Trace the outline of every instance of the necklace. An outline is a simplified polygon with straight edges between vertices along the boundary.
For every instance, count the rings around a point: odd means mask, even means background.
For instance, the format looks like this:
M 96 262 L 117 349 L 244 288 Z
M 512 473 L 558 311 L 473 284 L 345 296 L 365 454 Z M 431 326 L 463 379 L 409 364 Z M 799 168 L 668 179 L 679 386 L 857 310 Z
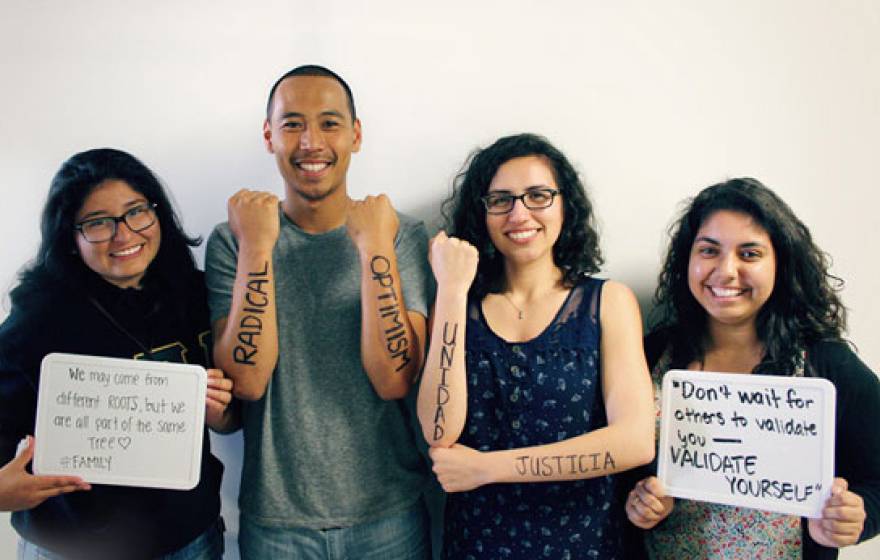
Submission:
M 89 296 L 89 300 L 93 305 L 108 321 L 114 327 L 138 346 L 143 352 L 144 359 L 153 360 L 153 353 L 142 341 L 133 335 L 118 322 L 94 297 Z
M 523 320 L 524 316 L 523 314 L 523 310 L 514 303 L 510 297 L 506 292 L 502 292 L 502 294 L 507 300 L 510 304 L 518 313 L 518 318 L 519 320 Z

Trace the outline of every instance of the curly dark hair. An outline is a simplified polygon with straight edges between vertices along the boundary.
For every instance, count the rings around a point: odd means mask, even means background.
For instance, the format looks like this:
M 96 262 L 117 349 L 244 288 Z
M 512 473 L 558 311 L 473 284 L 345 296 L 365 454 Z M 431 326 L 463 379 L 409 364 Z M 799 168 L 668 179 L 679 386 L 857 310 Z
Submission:
M 563 271 L 563 284 L 569 287 L 574 286 L 583 276 L 597 272 L 603 261 L 599 247 L 592 206 L 578 174 L 566 157 L 545 138 L 538 135 L 525 133 L 501 138 L 488 147 L 476 150 L 470 154 L 456 178 L 452 195 L 444 202 L 442 211 L 447 232 L 451 235 L 466 240 L 478 249 L 480 256 L 478 268 L 471 292 L 475 297 L 482 297 L 489 293 L 498 293 L 504 288 L 503 259 L 492 244 L 486 226 L 486 211 L 481 198 L 488 190 L 490 184 L 500 166 L 510 160 L 521 157 L 536 156 L 544 158 L 552 168 L 564 207 L 563 228 L 553 248 L 554 263 Z
M 829 272 L 831 258 L 815 245 L 809 230 L 782 199 L 758 180 L 751 178 L 736 178 L 706 188 L 693 198 L 670 229 L 670 242 L 655 294 L 654 326 L 672 330 L 673 362 L 686 363 L 703 358 L 706 328 L 706 313 L 690 291 L 688 281 L 688 267 L 693 243 L 700 227 L 716 211 L 727 210 L 747 214 L 768 233 L 774 249 L 776 261 L 775 283 L 771 296 L 760 310 L 756 319 L 757 336 L 764 346 L 763 368 L 771 364 L 774 371 L 790 371 L 801 362 L 801 349 L 821 340 L 840 340 L 846 327 L 846 310 L 837 294 L 843 286 L 843 281 Z
M 122 180 L 155 205 L 157 219 L 161 226 L 161 241 L 157 255 L 149 267 L 150 275 L 161 281 L 175 295 L 184 301 L 191 276 L 184 272 L 196 270 L 190 247 L 201 243 L 200 237 L 190 237 L 185 234 L 166 194 L 155 174 L 135 157 L 123 151 L 109 148 L 100 148 L 77 153 L 65 161 L 53 177 L 40 220 L 41 241 L 36 256 L 20 274 L 20 282 L 10 293 L 13 305 L 31 296 L 37 296 L 60 285 L 72 290 L 83 289 L 88 278 L 93 274 L 76 251 L 74 228 L 76 215 L 87 197 L 97 186 L 108 180 Z

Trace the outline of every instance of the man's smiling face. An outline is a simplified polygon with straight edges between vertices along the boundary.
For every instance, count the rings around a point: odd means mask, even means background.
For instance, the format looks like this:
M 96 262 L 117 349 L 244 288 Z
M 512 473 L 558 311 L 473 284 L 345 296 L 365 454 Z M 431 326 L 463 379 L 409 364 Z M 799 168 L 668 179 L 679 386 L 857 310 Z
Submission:
M 283 80 L 275 91 L 270 117 L 264 124 L 264 137 L 268 151 L 274 154 L 289 197 L 315 203 L 337 194 L 346 195 L 346 177 L 352 153 L 359 151 L 361 140 L 360 121 L 352 119 L 344 88 L 333 78 L 321 76 L 295 76 Z

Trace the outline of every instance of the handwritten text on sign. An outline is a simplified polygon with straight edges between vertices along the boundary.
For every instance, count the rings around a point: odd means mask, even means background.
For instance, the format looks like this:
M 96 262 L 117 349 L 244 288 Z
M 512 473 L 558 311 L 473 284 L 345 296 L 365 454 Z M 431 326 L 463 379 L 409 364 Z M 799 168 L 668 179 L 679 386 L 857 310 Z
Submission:
M 75 474 L 92 483 L 183 489 L 193 488 L 198 482 L 200 473 L 206 387 L 206 371 L 199 366 L 54 353 L 47 356 L 42 363 L 38 400 L 34 470 L 37 474 Z
M 664 376 L 662 390 L 662 414 L 658 461 L 658 476 L 672 496 L 748 507 L 808 517 L 821 517 L 821 509 L 830 492 L 833 475 L 835 387 L 825 379 L 671 370 Z

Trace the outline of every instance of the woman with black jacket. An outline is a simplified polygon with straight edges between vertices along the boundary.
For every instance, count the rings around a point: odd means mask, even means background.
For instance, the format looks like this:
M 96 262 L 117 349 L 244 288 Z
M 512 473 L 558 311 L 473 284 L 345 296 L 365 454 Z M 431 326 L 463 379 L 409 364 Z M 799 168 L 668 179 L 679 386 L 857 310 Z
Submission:
M 823 377 L 836 386 L 835 480 L 820 519 L 808 519 L 745 508 L 667 497 L 657 478 L 650 475 L 636 482 L 626 499 L 625 509 L 632 524 L 643 529 L 647 555 L 652 558 L 837 558 L 837 549 L 869 539 L 880 531 L 880 431 L 880 382 L 842 339 L 846 312 L 837 294 L 841 281 L 829 273 L 829 258 L 814 245 L 809 230 L 777 195 L 755 179 L 734 179 L 705 189 L 694 198 L 672 229 L 672 237 L 655 298 L 661 318 L 659 328 L 646 338 L 646 352 L 654 380 L 658 422 L 662 375 L 671 368 L 734 373 Z
M 11 291 L 12 311 L 0 328 L 0 466 L 0 510 L 12 511 L 12 525 L 20 535 L 19 558 L 161 558 L 165 557 L 211 559 L 222 557 L 222 525 L 219 493 L 223 467 L 210 451 L 209 437 L 204 434 L 200 483 L 188 491 L 87 484 L 77 478 L 34 476 L 25 469 L 33 450 L 33 435 L 41 360 L 47 353 L 58 352 L 199 364 L 210 368 L 210 328 L 201 271 L 197 270 L 189 247 L 200 241 L 186 236 L 156 176 L 129 153 L 111 149 L 96 149 L 76 154 L 65 162 L 54 177 L 41 219 L 42 240 L 35 260 L 22 272 L 18 286 Z M 205 424 L 218 431 L 228 431 L 235 425 L 229 407 L 232 383 L 217 369 L 209 370 Z M 16 459 L 16 447 L 25 448 Z

